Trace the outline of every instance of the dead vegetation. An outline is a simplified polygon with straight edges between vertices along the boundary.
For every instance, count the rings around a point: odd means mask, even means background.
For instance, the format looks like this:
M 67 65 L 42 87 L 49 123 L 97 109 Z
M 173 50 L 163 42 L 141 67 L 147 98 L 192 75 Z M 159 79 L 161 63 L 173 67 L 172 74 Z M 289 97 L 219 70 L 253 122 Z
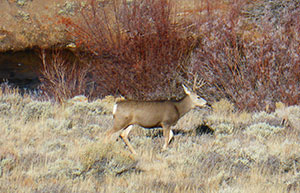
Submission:
M 242 0 L 234 1 L 195 1 L 191 3 L 172 0 L 143 0 L 125 1 L 117 0 L 101 2 L 94 0 L 90 0 L 76 12 L 78 17 L 61 17 L 60 22 L 64 25 L 76 48 L 85 50 L 88 54 L 87 59 L 90 66 L 83 68 L 90 70 L 88 83 L 82 81 L 77 84 L 91 85 L 93 93 L 86 92 L 85 86 L 81 90 L 79 94 L 86 94 L 92 97 L 103 97 L 107 95 L 122 96 L 132 99 L 149 100 L 158 100 L 174 98 L 180 98 L 179 89 L 181 83 L 185 82 L 192 86 L 196 79 L 203 81 L 202 87 L 197 92 L 212 102 L 225 98 L 234 104 L 241 111 L 259 111 L 263 110 L 274 111 L 276 102 L 280 101 L 289 106 L 299 104 L 299 71 L 299 29 L 298 24 L 300 20 L 298 4 L 278 1 L 273 2 L 261 1 L 257 4 Z M 83 78 L 75 74 L 70 77 L 72 81 Z M 79 74 L 87 74 L 85 70 L 78 68 Z M 48 65 L 59 66 L 54 61 Z M 48 79 L 56 81 L 51 75 Z M 260 7 L 264 3 L 268 8 Z M 68 75 L 65 82 L 70 82 Z M 255 19 L 259 13 L 261 18 Z M 70 90 L 76 90 L 71 85 Z M 53 93 L 50 88 L 49 93 Z
M 252 1 L 237 0 L 223 1 L 213 1 L 201 0 L 197 1 L 155 0 L 135 0 L 131 1 L 121 0 L 100 1 L 96 0 L 78 1 L 65 1 L 61 0 L 49 1 L 21 1 L 7 0 L 0 3 L 3 15 L 0 30 L 0 46 L 2 50 L 14 50 L 36 46 L 43 48 L 59 44 L 64 48 L 82 50 L 86 51 L 86 56 L 78 55 L 79 59 L 86 58 L 79 64 L 70 62 L 58 54 L 44 64 L 43 76 L 40 80 L 48 90 L 47 94 L 59 101 L 66 100 L 80 94 L 88 95 L 90 98 L 103 97 L 107 95 L 121 95 L 127 98 L 142 99 L 161 99 L 180 98 L 179 89 L 182 82 L 186 82 L 192 85 L 195 76 L 206 84 L 198 91 L 205 98 L 209 98 L 211 102 L 226 98 L 241 110 L 258 111 L 267 109 L 274 111 L 276 102 L 280 101 L 289 106 L 299 104 L 299 24 L 299 1 L 268 1 L 264 0 Z M 56 68 L 62 69 L 61 77 L 54 76 Z M 55 84 L 59 85 L 59 92 L 55 91 Z
M 299 128 L 300 106 L 281 107 L 274 112 L 241 113 L 237 112 L 232 104 L 225 100 L 214 104 L 214 111 L 193 110 L 180 120 L 174 130 L 175 136 L 167 151 L 160 151 L 163 138 L 160 130 L 146 130 L 135 126 L 132 132 L 131 142 L 141 157 L 140 160 L 133 156 L 120 140 L 116 143 L 109 144 L 104 143 L 102 135 L 112 127 L 112 98 L 101 101 L 77 101 L 61 104 L 45 101 L 37 101 L 28 96 L 20 96 L 17 91 L 7 90 L 0 95 L 0 136 L 0 182 L 1 192 L 112 192 L 227 192 L 299 192 L 300 151 L 299 138 L 300 132 Z M 195 130 L 204 125 L 214 131 L 209 134 L 201 134 Z M 282 114 L 289 121 L 289 125 L 282 124 Z
M 7 49 L 7 44 L 13 48 L 50 45 L 66 41 L 65 30 L 71 35 L 66 43 L 73 48 L 81 48 L 90 54 L 77 62 L 65 57 L 60 53 L 51 52 L 44 54 L 42 83 L 44 93 L 51 98 L 56 98 L 55 102 L 44 96 L 23 94 L 2 85 L 0 92 L 0 192 L 300 192 L 300 162 L 299 51 L 299 1 L 191 1 L 165 1 L 152 0 L 132 1 L 90 1 L 79 4 L 61 1 L 8 1 L 0 1 L 1 9 L 7 9 L 0 31 L 1 49 Z M 212 103 L 212 110 L 193 110 L 180 120 L 174 129 L 175 136 L 167 151 L 160 152 L 163 139 L 161 130 L 149 130 L 133 127 L 131 142 L 141 159 L 132 156 L 120 140 L 111 144 L 104 143 L 103 134 L 112 127 L 112 107 L 116 99 L 112 96 L 96 100 L 92 99 L 109 94 L 143 99 L 179 97 L 178 83 L 186 82 L 192 86 L 196 77 L 204 83 L 198 93 Z M 44 2 L 47 7 L 49 2 L 55 3 L 55 9 L 43 7 L 48 11 L 31 13 L 31 9 L 37 11 Z M 58 16 L 42 19 L 39 14 Z M 81 94 L 88 96 L 74 99 L 67 100 Z M 63 19 L 61 24 L 56 22 L 58 18 Z M 81 64 L 88 59 L 89 63 Z

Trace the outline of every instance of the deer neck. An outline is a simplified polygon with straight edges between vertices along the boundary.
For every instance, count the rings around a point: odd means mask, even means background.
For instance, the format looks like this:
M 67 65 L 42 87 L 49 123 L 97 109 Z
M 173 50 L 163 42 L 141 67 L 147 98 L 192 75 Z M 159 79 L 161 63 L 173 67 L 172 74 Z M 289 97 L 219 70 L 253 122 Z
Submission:
M 188 95 L 186 96 L 182 99 L 179 101 L 175 103 L 175 105 L 179 113 L 180 117 L 181 117 L 188 112 L 193 108 L 194 108 L 194 106 L 189 96 Z

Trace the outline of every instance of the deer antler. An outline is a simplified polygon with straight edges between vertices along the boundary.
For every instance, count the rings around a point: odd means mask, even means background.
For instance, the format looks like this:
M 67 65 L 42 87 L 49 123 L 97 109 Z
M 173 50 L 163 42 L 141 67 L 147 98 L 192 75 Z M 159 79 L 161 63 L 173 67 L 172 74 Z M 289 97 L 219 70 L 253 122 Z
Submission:
M 197 74 L 195 75 L 194 76 L 193 87 L 193 91 L 195 91 L 199 89 L 205 85 L 206 83 L 204 79 L 200 78 L 199 82 L 198 80 L 197 82 L 198 74 Z

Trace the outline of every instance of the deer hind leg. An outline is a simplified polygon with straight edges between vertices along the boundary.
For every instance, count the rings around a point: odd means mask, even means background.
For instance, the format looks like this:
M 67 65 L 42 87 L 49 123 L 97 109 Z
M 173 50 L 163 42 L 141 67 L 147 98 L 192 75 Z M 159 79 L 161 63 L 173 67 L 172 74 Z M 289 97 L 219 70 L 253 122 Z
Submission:
M 114 123 L 112 129 L 108 130 L 105 134 L 106 141 L 107 140 L 112 140 L 112 135 L 120 131 L 128 126 L 129 125 L 125 122 L 123 122 L 116 120 L 114 120 Z M 113 138 L 116 140 L 117 138 L 118 137 Z
M 164 125 L 163 128 L 163 133 L 165 140 L 164 147 L 163 145 L 163 150 L 166 150 L 168 146 L 168 145 L 171 140 L 173 136 L 173 133 L 169 126 Z
M 105 134 L 105 139 L 109 141 L 112 141 L 113 140 L 112 135 L 116 133 L 123 128 L 119 129 L 118 127 L 113 127 L 112 129 L 108 130 Z
M 122 132 L 120 135 L 123 140 L 128 147 L 131 152 L 136 155 L 138 154 L 136 152 L 130 143 L 128 139 L 129 132 L 130 132 L 133 126 L 131 125 L 129 126 L 124 130 Z
M 168 144 L 169 144 L 172 139 L 174 135 L 172 131 L 173 130 L 170 130 Z

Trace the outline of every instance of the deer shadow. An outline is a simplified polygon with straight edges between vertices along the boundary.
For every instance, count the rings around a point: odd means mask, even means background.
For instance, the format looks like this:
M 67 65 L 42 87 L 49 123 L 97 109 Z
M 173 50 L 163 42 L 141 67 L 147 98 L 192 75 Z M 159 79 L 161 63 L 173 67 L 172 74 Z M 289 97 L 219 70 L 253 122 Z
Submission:
M 178 135 L 185 136 L 195 136 L 208 135 L 212 135 L 214 134 L 214 130 L 212 128 L 205 124 L 200 124 L 202 125 L 198 125 L 195 130 L 190 130 L 176 129 L 172 129 L 174 136 Z M 155 138 L 159 137 L 163 137 L 163 131 L 162 129 L 158 129 L 152 128 L 153 129 L 149 129 L 150 131 L 145 135 L 148 137 Z

